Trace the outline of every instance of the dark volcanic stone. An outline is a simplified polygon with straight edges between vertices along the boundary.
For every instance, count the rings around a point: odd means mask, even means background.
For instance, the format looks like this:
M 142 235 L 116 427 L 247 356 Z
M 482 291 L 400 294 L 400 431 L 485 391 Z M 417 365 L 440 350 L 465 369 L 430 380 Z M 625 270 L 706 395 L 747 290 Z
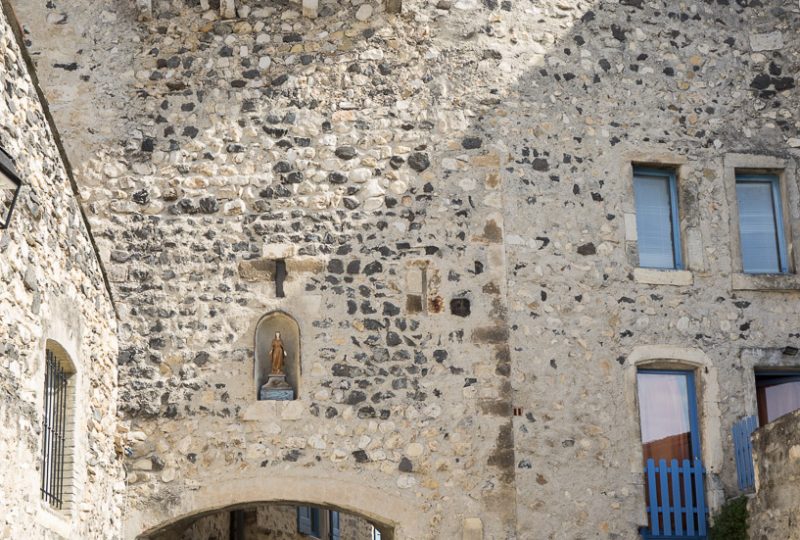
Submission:
M 366 266 L 364 269 L 364 274 L 368 275 L 372 275 L 379 272 L 383 271 L 382 264 L 378 261 L 374 261 Z
M 409 166 L 414 170 L 418 172 L 421 172 L 427 169 L 430 165 L 430 161 L 428 155 L 424 153 L 420 152 L 415 152 L 409 156 L 408 161 Z
M 330 172 L 328 175 L 328 181 L 332 184 L 343 184 L 347 182 L 347 177 L 339 172 Z
M 350 160 L 356 157 L 357 153 L 354 147 L 350 146 L 340 146 L 335 151 L 335 155 L 341 159 L 346 160 Z
M 582 245 L 577 248 L 577 252 L 581 255 L 585 256 L 592 255 L 596 254 L 596 248 L 594 244 L 590 242 Z
M 398 468 L 401 472 L 404 472 L 409 473 L 413 471 L 413 465 L 411 461 L 407 458 L 403 457 L 400 462 Z
M 273 171 L 279 173 L 287 173 L 291 171 L 291 164 L 285 161 L 278 161 L 273 167 Z
M 138 204 L 143 205 L 149 203 L 149 195 L 148 191 L 144 189 L 133 193 L 132 197 L 134 201 Z
M 328 263 L 327 270 L 331 273 L 336 274 L 340 274 L 344 272 L 344 268 L 343 263 L 340 259 L 331 259 Z
M 543 158 L 535 158 L 532 163 L 533 169 L 537 171 L 544 172 L 549 170 L 549 165 L 547 160 Z
M 349 405 L 354 405 L 367 400 L 366 393 L 359 391 L 354 391 L 349 394 L 345 403 Z
M 219 205 L 217 199 L 214 197 L 204 197 L 199 200 L 199 207 L 201 212 L 208 214 L 214 213 L 219 210 Z
M 476 137 L 472 136 L 473 137 L 465 137 L 462 141 L 462 147 L 465 149 L 476 149 L 482 147 L 482 140 L 480 137 Z

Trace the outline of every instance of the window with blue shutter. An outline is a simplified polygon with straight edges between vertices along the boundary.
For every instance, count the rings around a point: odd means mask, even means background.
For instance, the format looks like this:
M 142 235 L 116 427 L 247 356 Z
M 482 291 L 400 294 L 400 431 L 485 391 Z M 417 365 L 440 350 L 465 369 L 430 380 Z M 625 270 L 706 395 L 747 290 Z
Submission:
M 330 523 L 330 540 L 340 540 L 340 526 L 339 524 L 340 520 L 340 516 L 339 512 L 335 511 L 330 511 L 329 521 Z
M 748 175 L 736 174 L 736 191 L 739 213 L 739 225 L 742 265 L 744 273 L 785 273 L 789 271 L 786 245 L 783 223 L 779 178 L 774 175 Z
M 677 186 L 676 175 L 671 171 L 634 167 L 634 189 L 639 259 L 639 266 L 645 268 L 668 269 L 679 269 L 683 267 L 681 254 Z
M 321 537 L 321 512 L 319 508 L 303 506 L 299 506 L 297 509 L 298 531 L 299 533 L 319 538 Z

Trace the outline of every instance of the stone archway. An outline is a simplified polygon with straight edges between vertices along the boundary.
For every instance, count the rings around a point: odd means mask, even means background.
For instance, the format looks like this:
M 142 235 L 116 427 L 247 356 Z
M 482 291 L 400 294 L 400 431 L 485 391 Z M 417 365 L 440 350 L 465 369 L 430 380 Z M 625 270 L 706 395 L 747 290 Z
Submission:
M 282 477 L 278 478 L 253 478 L 225 480 L 194 489 L 186 488 L 179 498 L 172 498 L 169 503 L 157 502 L 141 507 L 127 509 L 124 528 L 124 539 L 129 540 L 148 540 L 152 536 L 182 521 L 200 517 L 224 510 L 230 510 L 260 504 L 311 505 L 355 515 L 374 523 L 383 533 L 382 540 L 410 540 L 430 537 L 423 509 L 417 507 L 417 502 L 356 482 L 337 479 L 319 478 Z

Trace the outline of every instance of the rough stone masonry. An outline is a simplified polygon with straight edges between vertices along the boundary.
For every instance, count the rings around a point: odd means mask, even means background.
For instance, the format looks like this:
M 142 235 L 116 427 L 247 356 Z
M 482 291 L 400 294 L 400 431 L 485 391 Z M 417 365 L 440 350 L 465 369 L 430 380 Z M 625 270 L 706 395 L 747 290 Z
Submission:
M 753 366 L 797 366 L 779 350 L 797 342 L 798 276 L 752 277 L 740 272 L 731 170 L 737 168 L 782 171 L 790 241 L 800 237 L 797 182 L 800 7 L 792 1 L 413 0 L 396 15 L 379 3 L 321 2 L 315 18 L 303 16 L 301 4 L 275 0 L 224 2 L 198 0 L 152 1 L 146 18 L 132 1 L 12 2 L 72 166 L 111 283 L 119 315 L 119 412 L 126 438 L 124 525 L 108 537 L 152 534 L 172 520 L 230 505 L 265 500 L 314 503 L 353 511 L 390 528 L 397 538 L 632 539 L 647 522 L 634 372 L 642 362 L 692 367 L 698 374 L 706 487 L 712 510 L 738 492 L 729 427 L 755 407 Z M 677 170 L 686 270 L 673 273 L 638 269 L 631 163 L 665 166 Z M 253 336 L 260 317 L 277 309 L 298 321 L 301 348 L 298 400 L 282 403 L 256 401 Z M 276 260 L 286 262 L 285 298 L 275 294 Z

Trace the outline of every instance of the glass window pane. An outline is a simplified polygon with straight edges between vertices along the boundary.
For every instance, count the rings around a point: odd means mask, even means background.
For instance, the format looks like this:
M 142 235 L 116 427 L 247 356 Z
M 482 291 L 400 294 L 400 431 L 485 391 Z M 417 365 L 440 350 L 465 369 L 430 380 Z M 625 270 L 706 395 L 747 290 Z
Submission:
M 663 176 L 652 176 L 636 173 L 634 177 L 634 187 L 639 258 L 639 266 L 649 268 L 675 268 L 671 201 L 670 190 L 670 178 Z
M 764 409 L 759 416 L 766 422 L 771 422 L 784 415 L 800 409 L 800 382 L 787 377 L 787 382 L 765 386 L 759 388 L 759 407 Z
M 739 218 L 740 236 L 743 270 L 750 273 L 777 273 L 781 271 L 773 196 L 773 186 L 771 182 L 745 182 L 737 181 L 736 188 L 739 211 Z
M 692 451 L 691 430 L 688 395 L 688 377 L 680 372 L 675 374 L 638 372 L 637 381 L 644 460 L 651 458 L 655 460 L 692 459 Z

